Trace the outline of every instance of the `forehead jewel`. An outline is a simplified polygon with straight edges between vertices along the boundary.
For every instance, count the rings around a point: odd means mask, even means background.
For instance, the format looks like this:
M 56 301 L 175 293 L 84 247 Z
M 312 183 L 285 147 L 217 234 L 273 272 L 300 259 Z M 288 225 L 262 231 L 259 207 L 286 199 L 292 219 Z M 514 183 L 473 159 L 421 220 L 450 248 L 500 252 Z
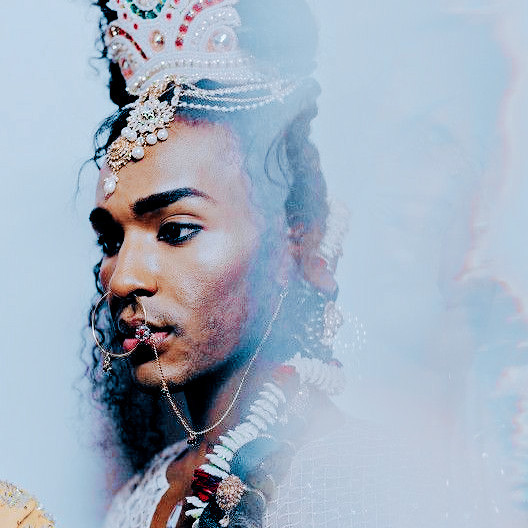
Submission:
M 110 58 L 119 65 L 128 92 L 138 98 L 131 104 L 127 124 L 108 150 L 106 160 L 113 174 L 104 181 L 104 190 L 107 197 L 113 193 L 119 180 L 117 172 L 130 161 L 143 159 L 145 147 L 167 139 L 168 130 L 178 108 L 190 108 L 195 110 L 225 112 L 249 111 L 268 104 L 281 101 L 295 90 L 298 81 L 294 79 L 283 79 L 259 70 L 253 56 L 240 48 L 237 33 L 243 24 L 236 9 L 237 0 L 110 0 L 107 5 L 118 18 L 109 24 L 105 37 Z M 216 88 L 198 88 L 197 83 L 206 79 Z M 172 98 L 161 98 L 172 89 Z

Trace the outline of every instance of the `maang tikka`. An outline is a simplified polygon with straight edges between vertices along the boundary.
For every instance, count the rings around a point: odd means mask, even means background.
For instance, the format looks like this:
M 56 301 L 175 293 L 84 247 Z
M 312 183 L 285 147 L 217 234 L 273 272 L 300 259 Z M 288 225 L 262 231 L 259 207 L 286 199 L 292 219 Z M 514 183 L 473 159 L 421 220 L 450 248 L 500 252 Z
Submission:
M 237 0 L 110 0 L 107 6 L 116 13 L 117 19 L 109 24 L 105 37 L 109 57 L 119 65 L 129 93 L 139 98 L 126 107 L 131 110 L 120 136 L 109 146 L 106 161 L 113 173 L 103 181 L 105 197 L 111 197 L 119 181 L 118 172 L 132 160 L 138 161 L 145 156 L 145 148 L 168 138 L 168 129 L 178 109 L 224 112 L 248 111 L 283 99 L 293 92 L 300 80 L 295 79 L 280 79 L 272 74 L 259 71 L 255 58 L 240 48 L 236 31 L 243 24 L 236 9 Z M 200 87 L 198 83 L 206 78 L 212 88 Z M 170 89 L 172 93 L 170 100 L 162 100 Z

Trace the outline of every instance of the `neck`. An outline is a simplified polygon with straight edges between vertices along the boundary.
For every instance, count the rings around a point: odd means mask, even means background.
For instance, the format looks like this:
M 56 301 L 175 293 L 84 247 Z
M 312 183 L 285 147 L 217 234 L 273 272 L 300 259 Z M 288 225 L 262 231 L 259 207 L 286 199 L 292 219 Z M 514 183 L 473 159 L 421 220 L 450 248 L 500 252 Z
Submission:
M 236 365 L 228 364 L 202 376 L 186 386 L 184 393 L 193 428 L 195 431 L 207 429 L 219 421 L 222 421 L 215 428 L 207 432 L 200 438 L 200 442 L 216 443 L 218 436 L 222 434 L 228 429 L 233 427 L 243 419 L 242 413 L 247 411 L 248 401 L 253 397 L 267 375 L 269 370 L 264 361 L 257 359 L 247 371 L 252 356 L 249 356 L 245 362 L 232 362 Z M 234 398 L 238 391 L 238 397 Z

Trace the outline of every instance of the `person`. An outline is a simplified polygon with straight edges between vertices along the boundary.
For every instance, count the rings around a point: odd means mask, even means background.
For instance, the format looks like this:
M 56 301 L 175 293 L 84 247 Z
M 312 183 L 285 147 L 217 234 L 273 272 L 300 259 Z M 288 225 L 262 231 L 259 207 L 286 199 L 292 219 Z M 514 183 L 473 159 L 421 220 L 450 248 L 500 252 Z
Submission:
M 55 528 L 55 523 L 51 516 L 46 512 L 36 498 L 21 488 L 9 482 L 0 480 L 0 525 L 4 528 Z
M 347 417 L 330 399 L 344 384 L 341 364 L 332 357 L 332 340 L 342 320 L 335 306 L 338 290 L 334 275 L 341 250 L 342 225 L 329 215 L 329 202 L 317 150 L 310 138 L 310 125 L 317 112 L 318 85 L 312 77 L 316 44 L 316 23 L 305 1 L 199 0 L 101 0 L 103 55 L 110 60 L 110 97 L 120 108 L 99 129 L 95 158 L 101 169 L 91 222 L 104 256 L 94 269 L 99 296 L 89 312 L 95 341 L 90 369 L 94 395 L 111 418 L 117 444 L 134 475 L 115 496 L 105 522 L 105 528 L 357 526 L 397 526 L 400 481 L 382 435 L 373 426 Z

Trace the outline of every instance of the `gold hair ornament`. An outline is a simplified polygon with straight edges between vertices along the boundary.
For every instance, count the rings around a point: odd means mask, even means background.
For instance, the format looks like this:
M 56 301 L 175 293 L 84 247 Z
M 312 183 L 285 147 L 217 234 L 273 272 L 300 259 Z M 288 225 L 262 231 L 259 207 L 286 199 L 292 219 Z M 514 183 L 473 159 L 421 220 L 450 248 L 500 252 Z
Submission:
M 234 112 L 254 109 L 276 101 L 281 101 L 295 90 L 300 80 L 282 79 L 274 64 L 258 62 L 239 42 L 238 34 L 247 31 L 236 7 L 238 0 L 108 0 L 106 7 L 116 15 L 105 31 L 104 39 L 110 59 L 119 66 L 129 94 L 138 98 L 127 107 L 131 110 L 121 134 L 109 147 L 106 160 L 112 172 L 103 182 L 105 197 L 109 198 L 115 190 L 119 180 L 118 173 L 129 161 L 142 159 L 145 154 L 145 147 L 167 139 L 169 127 L 177 109 L 223 112 Z M 174 87 L 174 95 L 171 101 L 161 101 L 161 97 L 170 87 Z M 207 80 L 211 88 L 197 87 L 202 80 Z
M 141 94 L 137 100 L 126 107 L 131 109 L 127 121 L 127 126 L 122 129 L 119 137 L 109 146 L 105 160 L 113 173 L 102 181 L 105 198 L 109 198 L 115 190 L 119 180 L 118 172 L 132 160 L 139 161 L 145 156 L 145 147 L 154 145 L 159 141 L 165 141 L 168 137 L 168 129 L 173 121 L 178 108 L 197 110 L 222 112 L 226 113 L 254 109 L 276 101 L 281 101 L 295 89 L 298 83 L 285 81 L 263 82 L 212 89 L 204 89 L 192 84 L 184 84 L 184 81 L 176 76 L 167 76 L 164 80 L 153 82 L 146 91 Z M 160 100 L 172 87 L 173 95 L 170 102 Z

